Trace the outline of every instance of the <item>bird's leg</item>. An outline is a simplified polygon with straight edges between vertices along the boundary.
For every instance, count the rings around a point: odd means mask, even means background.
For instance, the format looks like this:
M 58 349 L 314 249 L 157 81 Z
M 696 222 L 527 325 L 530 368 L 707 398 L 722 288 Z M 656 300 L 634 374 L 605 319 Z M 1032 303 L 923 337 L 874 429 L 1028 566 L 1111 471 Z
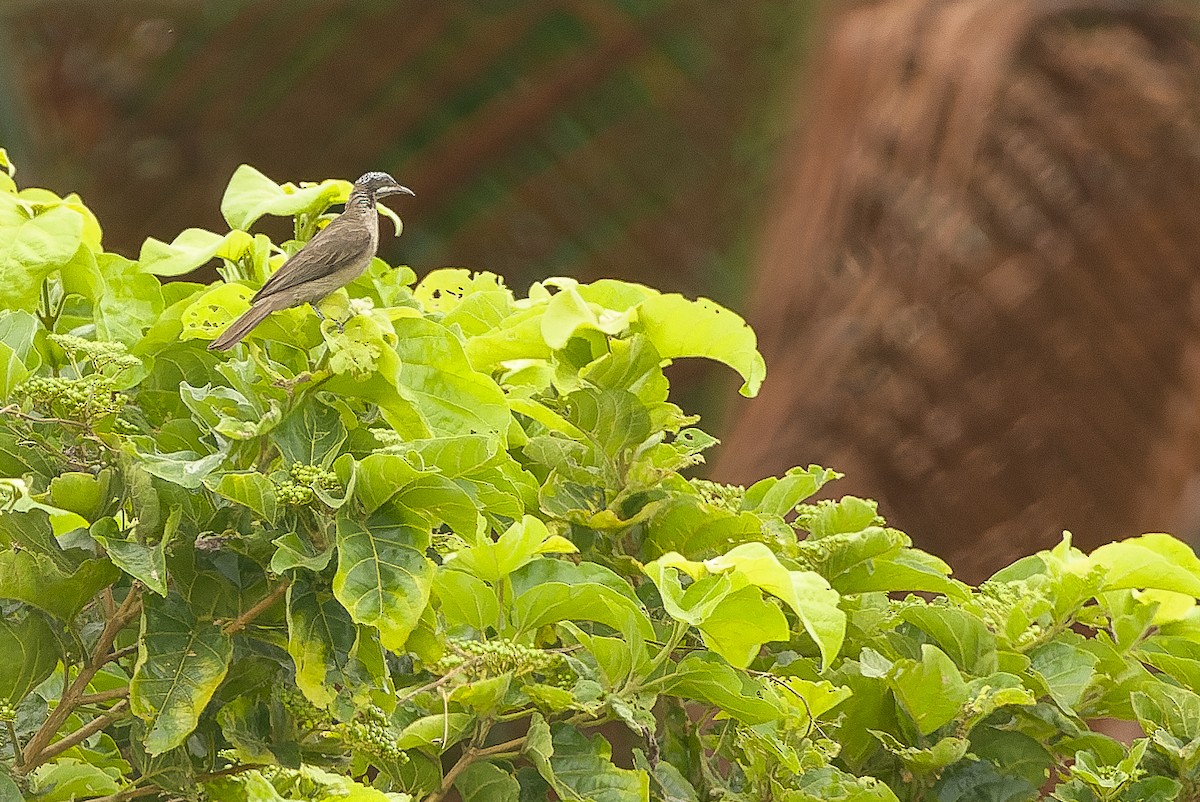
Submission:
M 319 319 L 321 323 L 325 323 L 325 318 L 316 303 L 310 302 L 309 304 L 312 309 L 315 313 Z

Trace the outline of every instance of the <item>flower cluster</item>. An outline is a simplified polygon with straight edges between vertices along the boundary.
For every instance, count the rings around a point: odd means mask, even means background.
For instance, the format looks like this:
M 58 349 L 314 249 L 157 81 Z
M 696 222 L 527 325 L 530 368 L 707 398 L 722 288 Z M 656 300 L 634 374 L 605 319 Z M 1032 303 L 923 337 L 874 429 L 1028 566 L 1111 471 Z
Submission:
M 741 510 L 746 488 L 741 486 L 724 484 L 703 479 L 693 478 L 689 482 L 699 493 L 704 502 L 713 506 L 733 512 Z
M 49 338 L 67 353 L 72 360 L 91 361 L 94 368 L 98 372 L 110 367 L 119 370 L 135 367 L 141 364 L 138 358 L 129 354 L 125 346 L 117 342 L 99 342 L 67 334 L 50 334 Z
M 396 736 L 385 713 L 379 708 L 372 705 L 363 710 L 355 719 L 337 725 L 334 731 L 350 748 L 362 751 L 373 757 L 389 760 L 404 762 L 408 760 L 408 756 L 397 745 Z
M 296 463 L 290 470 L 290 479 L 279 484 L 276 488 L 276 498 L 281 503 L 292 506 L 308 506 L 316 497 L 315 490 L 330 490 L 340 487 L 339 482 L 335 474 L 318 466 Z
M 487 641 L 467 640 L 456 640 L 447 642 L 447 653 L 429 667 L 432 672 L 443 675 L 455 670 L 461 670 L 466 678 L 475 680 L 510 672 L 516 675 L 535 674 L 543 676 L 547 684 L 569 685 L 574 683 L 575 677 L 562 654 L 534 648 L 505 639 Z
M 34 407 L 54 416 L 90 425 L 107 417 L 116 415 L 123 409 L 126 401 L 125 396 L 117 392 L 112 380 L 100 374 L 92 374 L 81 378 L 49 377 L 36 376 L 28 379 L 17 389 Z

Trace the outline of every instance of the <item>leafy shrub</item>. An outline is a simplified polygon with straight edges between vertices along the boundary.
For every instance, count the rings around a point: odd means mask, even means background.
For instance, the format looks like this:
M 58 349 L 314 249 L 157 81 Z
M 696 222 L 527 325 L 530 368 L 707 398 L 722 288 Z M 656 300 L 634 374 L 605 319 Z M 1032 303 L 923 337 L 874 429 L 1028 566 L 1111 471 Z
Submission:
M 171 243 L 148 240 L 136 261 L 102 251 L 100 227 L 78 198 L 18 187 L 0 173 L 0 492 L 0 800 L 179 798 L 265 802 L 284 799 L 503 800 L 842 800 L 1148 800 L 1200 800 L 1200 561 L 1184 543 L 1155 533 L 1084 554 L 1063 544 L 1010 566 L 976 589 L 957 581 L 859 498 L 804 503 L 836 473 L 813 466 L 737 489 L 685 477 L 715 441 L 670 400 L 662 367 L 676 357 L 716 358 L 740 372 L 751 395 L 765 376 L 752 332 L 730 311 L 621 281 L 546 280 L 519 299 L 492 274 L 440 269 L 423 278 L 381 262 L 326 303 L 326 324 L 305 308 L 275 314 L 229 356 L 204 348 L 245 306 L 254 286 L 313 233 L 349 188 L 344 181 L 281 187 L 246 166 L 237 170 L 221 205 L 229 233 L 187 229 Z M 1138 721 L 1146 734 L 1129 747 L 1085 725 L 1098 716 Z M 277 245 L 248 229 L 264 214 L 293 216 L 297 239 Z M 215 285 L 169 282 L 216 257 L 225 280 Z

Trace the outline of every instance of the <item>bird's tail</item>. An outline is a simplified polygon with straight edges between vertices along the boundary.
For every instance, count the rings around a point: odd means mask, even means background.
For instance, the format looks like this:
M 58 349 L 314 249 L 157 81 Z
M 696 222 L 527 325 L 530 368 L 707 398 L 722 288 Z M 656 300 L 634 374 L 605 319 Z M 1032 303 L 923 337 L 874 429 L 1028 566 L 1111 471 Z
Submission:
M 269 303 L 259 303 L 253 305 L 227 328 L 220 336 L 209 344 L 209 350 L 228 350 L 239 342 L 254 328 L 274 310 L 273 305 Z

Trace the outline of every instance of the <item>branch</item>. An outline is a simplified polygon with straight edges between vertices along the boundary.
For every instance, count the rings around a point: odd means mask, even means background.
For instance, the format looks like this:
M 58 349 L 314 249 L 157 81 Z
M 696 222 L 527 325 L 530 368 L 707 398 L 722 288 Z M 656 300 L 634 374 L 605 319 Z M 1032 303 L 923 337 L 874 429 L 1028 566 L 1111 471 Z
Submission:
M 291 583 L 291 579 L 285 579 L 271 591 L 271 592 L 256 604 L 222 627 L 222 632 L 227 635 L 235 634 L 243 629 L 256 618 L 276 603 L 284 594 Z
M 467 747 L 452 768 L 447 772 L 439 789 L 425 798 L 424 802 L 440 802 L 450 791 L 455 780 L 471 765 L 479 759 L 503 755 L 507 757 L 517 754 L 527 738 L 523 736 L 506 742 L 483 748 Z
M 90 799 L 86 802 L 124 802 L 131 799 L 163 793 L 160 787 L 151 785 L 138 788 L 130 788 L 114 794 Z M 204 782 L 212 779 L 264 768 L 264 764 L 241 764 L 216 771 L 200 774 L 195 776 L 196 782 Z
M 75 702 L 79 705 L 87 705 L 96 704 L 117 699 L 121 699 L 129 696 L 130 690 L 128 686 L 122 686 L 120 687 L 79 697 Z
M 121 716 L 129 704 L 127 700 L 122 700 L 105 713 L 97 717 L 86 725 L 49 746 L 38 754 L 34 760 L 39 764 L 44 763 L 82 742 L 95 733 L 100 731 L 113 721 Z
M 26 745 L 22 753 L 23 764 L 17 771 L 25 775 L 46 760 L 42 756 L 61 726 L 75 709 L 93 677 L 110 659 L 109 651 L 118 635 L 141 611 L 139 584 L 135 583 L 120 606 L 108 620 L 92 652 L 91 657 L 75 679 L 63 693 L 57 705 L 43 724 Z M 106 716 L 97 720 L 108 722 Z

